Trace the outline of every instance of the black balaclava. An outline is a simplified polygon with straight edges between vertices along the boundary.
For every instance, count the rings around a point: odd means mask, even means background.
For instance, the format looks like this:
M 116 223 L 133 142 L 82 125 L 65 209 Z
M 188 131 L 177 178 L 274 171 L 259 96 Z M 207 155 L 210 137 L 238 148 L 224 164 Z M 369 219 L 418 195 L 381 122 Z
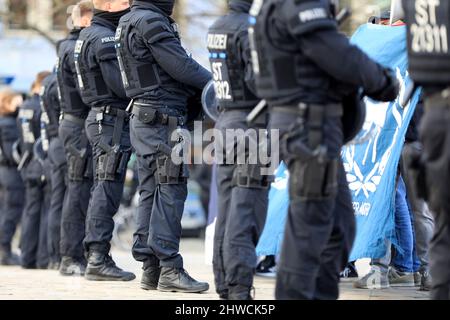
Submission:
M 229 0 L 228 3 L 229 8 L 231 11 L 235 11 L 248 13 L 250 11 L 253 1 L 254 0 Z
M 94 9 L 94 17 L 99 17 L 104 19 L 110 22 L 116 26 L 117 27 L 119 23 L 119 21 L 121 17 L 131 11 L 130 10 L 129 8 L 126 9 L 121 11 L 113 12 L 104 11 L 96 9 Z
M 167 16 L 171 16 L 173 14 L 173 10 L 175 5 L 175 0 L 138 0 L 141 1 L 153 4 L 166 14 Z

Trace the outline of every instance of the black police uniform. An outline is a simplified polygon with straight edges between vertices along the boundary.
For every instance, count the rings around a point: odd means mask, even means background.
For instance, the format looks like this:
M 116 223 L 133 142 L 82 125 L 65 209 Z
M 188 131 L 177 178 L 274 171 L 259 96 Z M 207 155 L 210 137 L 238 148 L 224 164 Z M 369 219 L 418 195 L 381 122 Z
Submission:
M 49 262 L 47 237 L 48 221 L 48 211 L 50 203 L 51 186 L 48 182 L 48 174 L 49 170 L 44 168 L 49 164 L 47 160 L 41 161 L 34 154 L 34 146 L 36 142 L 40 137 L 40 129 L 41 125 L 40 121 L 41 113 L 40 98 L 38 94 L 35 94 L 27 100 L 26 100 L 19 110 L 18 121 L 20 132 L 20 147 L 22 158 L 19 168 L 26 188 L 25 196 L 26 198 L 21 224 L 21 238 L 20 242 L 22 267 L 27 268 L 47 268 Z
M 17 169 L 17 164 L 14 159 L 13 154 L 13 145 L 19 138 L 19 132 L 16 119 L 17 114 L 7 114 L 0 117 L 0 265 L 16 265 L 20 264 L 20 260 L 18 256 L 12 253 L 11 247 L 11 243 L 22 214 L 25 190 L 22 179 Z
M 184 127 L 186 116 L 188 99 L 203 88 L 211 78 L 210 73 L 189 56 L 181 45 L 176 25 L 170 17 L 175 1 L 157 1 L 134 1 L 130 13 L 121 18 L 116 37 L 117 49 L 124 87 L 129 98 L 134 99 L 131 124 L 131 142 L 137 153 L 140 197 L 137 222 L 138 226 L 134 236 L 133 256 L 144 263 L 144 273 L 143 288 L 156 289 L 158 282 L 158 264 L 162 267 L 159 290 L 200 291 L 207 289 L 207 284 L 188 285 L 182 288 L 175 285 L 175 279 L 181 276 L 185 281 L 180 281 L 187 284 L 193 280 L 184 273 L 182 256 L 178 253 L 181 234 L 181 219 L 187 194 L 187 170 L 185 165 L 174 165 L 170 158 L 171 149 L 174 145 L 169 139 L 171 133 L 178 127 Z M 172 276 L 174 281 L 168 281 Z
M 216 153 L 222 153 L 224 160 L 231 152 L 233 164 L 227 164 L 226 160 L 217 167 L 218 212 L 214 237 L 214 256 L 213 261 L 216 289 L 220 297 L 232 299 L 249 299 L 257 260 L 255 249 L 264 225 L 267 212 L 269 176 L 261 175 L 262 165 L 257 163 L 249 163 L 249 147 L 258 146 L 259 129 L 265 129 L 266 125 L 265 120 L 258 126 L 249 127 L 246 121 L 248 114 L 260 101 L 255 94 L 254 79 L 251 62 L 251 53 L 248 36 L 249 12 L 252 1 L 240 0 L 233 0 L 229 2 L 230 13 L 216 21 L 209 29 L 208 46 L 216 94 L 222 112 L 215 126 L 226 140 L 226 130 L 240 129 L 244 130 L 255 129 L 256 136 L 250 135 L 246 150 L 240 151 L 233 140 L 231 145 L 217 146 Z M 245 164 L 237 164 L 238 152 L 246 152 Z
M 408 30 L 409 69 L 411 77 L 417 86 L 422 86 L 424 92 L 425 110 L 420 129 L 420 137 L 423 144 L 423 150 L 417 156 L 420 160 L 413 166 L 417 172 L 419 193 L 428 203 L 435 216 L 435 229 L 430 248 L 430 271 L 432 278 L 431 298 L 450 300 L 450 199 L 448 189 L 448 182 L 450 178 L 450 53 L 449 49 L 450 39 L 450 5 L 449 1 L 431 2 L 426 2 L 416 7 L 416 1 L 403 1 L 403 6 L 405 13 Z
M 94 185 L 88 210 L 84 243 L 85 250 L 89 253 L 86 274 L 86 278 L 92 280 L 132 280 L 136 277 L 131 273 L 124 272 L 112 264 L 112 259 L 108 257 L 114 224 L 113 217 L 118 211 L 123 191 L 127 165 L 131 154 L 128 116 L 125 110 L 129 102 L 122 85 L 120 72 L 114 46 L 114 37 L 119 18 L 129 10 L 114 13 L 95 11 L 90 27 L 83 29 L 76 44 L 74 54 L 79 88 L 83 102 L 91 106 L 91 110 L 86 120 L 86 129 L 87 135 L 93 149 L 94 167 Z
M 287 163 L 290 174 L 289 187 L 290 205 L 282 251 L 277 276 L 276 299 L 338 299 L 339 272 L 344 269 L 355 236 L 355 224 L 351 198 L 340 154 L 344 141 L 342 116 L 344 111 L 342 103 L 345 97 L 353 95 L 361 86 L 372 99 L 391 100 L 397 96 L 398 85 L 392 74 L 371 60 L 357 47 L 350 45 L 348 38 L 338 32 L 333 9 L 329 1 L 300 0 L 270 0 L 255 3 L 250 13 L 256 17 L 250 19 L 252 26 L 249 30 L 254 59 L 253 63 L 258 95 L 266 99 L 270 107 L 271 129 L 279 129 L 281 158 Z
M 41 118 L 41 122 L 44 130 L 41 133 L 44 151 L 47 151 L 49 163 L 51 184 L 51 197 L 48 215 L 48 239 L 49 269 L 58 269 L 61 260 L 60 253 L 60 244 L 61 222 L 62 209 L 66 190 L 66 180 L 67 168 L 63 145 L 58 135 L 60 113 L 59 90 L 57 80 L 57 76 L 54 72 L 43 81 L 41 95 L 41 107 L 42 111 Z
M 84 124 L 89 112 L 89 106 L 82 101 L 77 85 L 74 57 L 75 44 L 82 29 L 73 29 L 67 38 L 61 41 L 58 48 L 58 61 L 57 72 L 60 95 L 60 105 L 63 114 L 59 129 L 59 136 L 62 141 L 67 162 L 67 185 L 66 196 L 62 211 L 60 251 L 62 258 L 60 272 L 65 275 L 69 275 L 78 273 L 83 274 L 85 270 L 85 262 L 83 244 L 83 240 L 85 236 L 85 223 L 93 182 L 92 149 L 87 137 Z

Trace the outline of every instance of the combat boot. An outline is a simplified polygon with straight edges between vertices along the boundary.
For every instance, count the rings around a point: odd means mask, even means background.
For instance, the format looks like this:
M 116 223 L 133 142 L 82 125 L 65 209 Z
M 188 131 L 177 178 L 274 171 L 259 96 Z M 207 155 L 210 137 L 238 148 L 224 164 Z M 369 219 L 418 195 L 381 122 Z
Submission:
M 145 290 L 157 290 L 159 280 L 160 276 L 161 270 L 159 266 L 155 266 L 153 267 L 149 267 L 145 269 L 144 270 L 141 281 L 141 288 Z
M 16 254 L 15 254 L 10 250 L 6 250 L 0 249 L 0 265 L 5 266 L 19 266 L 21 265 L 21 261 L 20 257 Z
M 231 300 L 254 300 L 254 288 L 240 285 L 236 285 L 234 286 L 230 286 L 229 288 L 228 299 Z
M 86 264 L 82 262 L 75 259 L 71 257 L 64 256 L 61 261 L 61 263 L 59 271 L 61 275 L 66 276 L 84 276 L 86 268 Z
M 162 267 L 158 285 L 158 290 L 165 292 L 175 292 L 194 293 L 198 293 L 203 292 L 209 290 L 209 284 L 204 282 L 199 282 L 194 279 L 182 268 L 178 268 Z
M 88 264 L 85 273 L 85 279 L 93 281 L 131 281 L 136 278 L 133 273 L 124 271 L 117 267 L 111 256 L 97 251 L 90 251 L 88 257 Z

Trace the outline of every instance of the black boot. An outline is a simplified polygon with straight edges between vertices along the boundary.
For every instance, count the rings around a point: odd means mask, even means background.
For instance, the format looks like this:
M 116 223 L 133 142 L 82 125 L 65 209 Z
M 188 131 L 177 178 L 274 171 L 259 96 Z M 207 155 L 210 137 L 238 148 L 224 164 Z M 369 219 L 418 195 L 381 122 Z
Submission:
M 59 270 L 61 275 L 66 276 L 84 276 L 86 268 L 86 264 L 83 261 L 77 260 L 71 257 L 64 256 L 61 261 L 60 269 Z
M 158 285 L 158 290 L 165 292 L 175 292 L 194 293 L 198 293 L 203 292 L 209 290 L 209 284 L 204 282 L 199 282 L 194 279 L 183 269 L 176 268 L 162 267 Z
M 15 254 L 10 250 L 6 250 L 0 249 L 0 265 L 5 266 L 18 266 L 21 264 L 21 260 L 19 256 Z
M 136 278 L 134 274 L 130 272 L 123 271 L 122 269 L 118 268 L 112 258 L 108 254 L 104 254 L 100 252 L 94 251 L 90 251 L 88 257 L 88 263 L 85 274 L 85 278 L 88 280 L 97 281 L 131 281 Z
M 234 286 L 230 286 L 229 288 L 228 295 L 228 299 L 231 300 L 254 300 L 254 288 L 240 285 L 236 285 Z
M 151 267 L 144 269 L 144 270 L 141 281 L 141 288 L 145 290 L 157 290 L 159 280 L 160 276 L 161 270 L 159 266 L 153 266 L 155 267 Z

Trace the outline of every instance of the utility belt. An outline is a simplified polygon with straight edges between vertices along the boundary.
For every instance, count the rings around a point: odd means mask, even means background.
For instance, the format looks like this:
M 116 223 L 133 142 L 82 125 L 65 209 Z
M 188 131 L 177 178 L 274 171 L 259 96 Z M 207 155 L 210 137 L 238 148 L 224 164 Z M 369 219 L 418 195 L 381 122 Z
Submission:
M 327 118 L 342 118 L 343 114 L 343 108 L 342 104 L 313 104 L 299 103 L 298 105 L 282 106 L 276 106 L 271 108 L 271 112 L 286 113 L 298 116 L 300 120 L 300 126 L 295 125 L 294 129 L 303 131 L 303 125 L 307 124 L 308 132 L 308 143 L 310 148 L 313 149 L 318 148 L 323 142 L 323 130 L 324 120 Z
M 115 120 L 111 145 L 108 144 L 101 140 L 97 145 L 103 150 L 103 154 L 98 157 L 96 165 L 96 171 L 97 179 L 101 181 L 115 181 L 122 180 L 125 176 L 129 160 L 131 156 L 132 151 L 131 147 L 125 150 L 121 147 L 121 142 L 122 134 L 125 123 L 129 121 L 129 113 L 125 110 L 108 106 L 93 108 L 91 109 L 97 113 L 97 120 L 99 124 L 99 130 L 101 133 L 102 127 L 102 122 L 105 115 L 110 116 L 115 118 Z
M 267 128 L 268 122 L 268 113 L 266 112 L 261 112 L 257 118 L 252 121 L 251 126 L 251 127 L 256 128 Z M 219 106 L 218 109 L 219 113 L 226 112 L 247 112 L 247 116 L 254 110 L 254 106 L 252 107 L 232 108 Z
M 86 118 L 84 118 L 78 117 L 68 113 L 63 113 L 62 116 L 62 120 L 66 120 L 78 125 L 78 126 L 83 127 L 85 123 Z
M 127 121 L 129 120 L 129 115 L 127 111 L 116 107 L 108 106 L 104 106 L 102 107 L 96 107 L 92 108 L 93 111 L 97 113 L 97 115 L 101 114 L 103 115 L 107 115 L 112 117 L 123 118 Z
M 159 124 L 163 125 L 174 126 L 174 130 L 179 126 L 184 126 L 185 120 L 183 116 L 172 116 L 162 112 L 157 109 L 153 105 L 138 101 L 134 101 L 132 107 L 131 112 L 133 116 L 137 117 L 138 120 L 146 124 L 154 125 Z
M 450 109 L 450 87 L 447 88 L 441 91 L 435 93 L 427 97 L 425 101 L 425 105 L 427 109 L 433 108 L 437 108 Z

